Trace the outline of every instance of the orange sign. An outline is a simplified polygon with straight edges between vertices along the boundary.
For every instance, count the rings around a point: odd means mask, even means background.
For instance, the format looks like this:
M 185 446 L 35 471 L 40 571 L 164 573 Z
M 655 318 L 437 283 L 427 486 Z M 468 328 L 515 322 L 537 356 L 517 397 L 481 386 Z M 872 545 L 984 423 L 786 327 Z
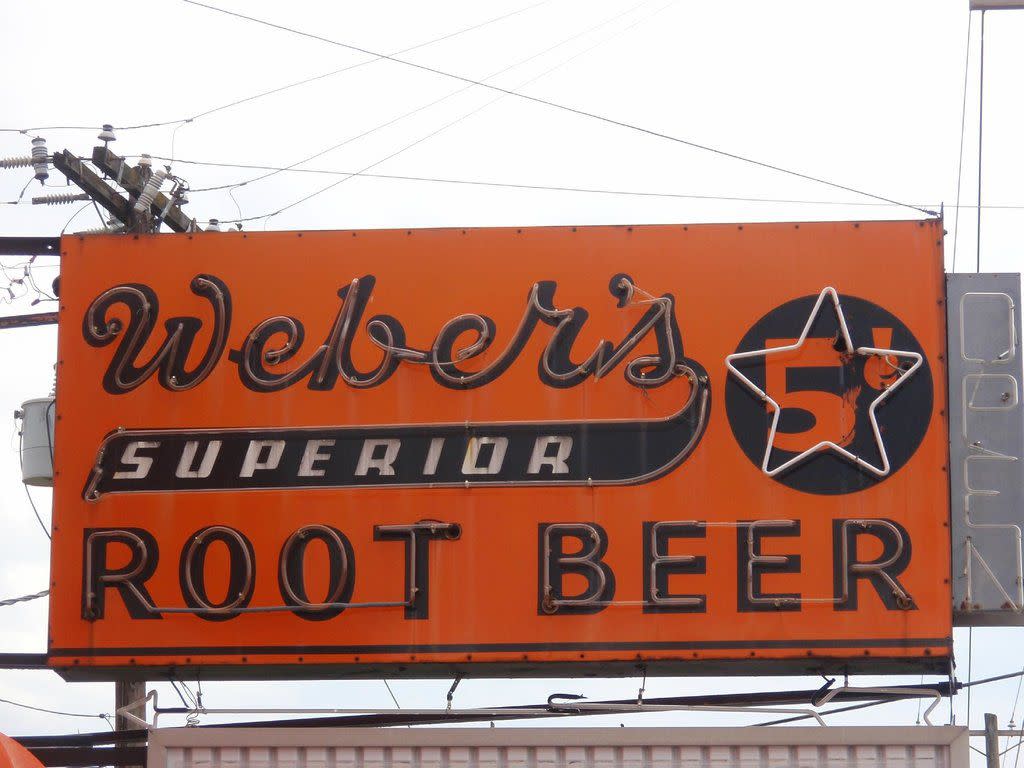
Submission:
M 203 675 L 484 674 L 623 673 L 642 665 L 649 671 L 947 670 L 951 633 L 943 278 L 940 222 L 856 223 L 248 233 L 64 238 L 62 251 L 50 660 L 68 678 L 203 667 Z

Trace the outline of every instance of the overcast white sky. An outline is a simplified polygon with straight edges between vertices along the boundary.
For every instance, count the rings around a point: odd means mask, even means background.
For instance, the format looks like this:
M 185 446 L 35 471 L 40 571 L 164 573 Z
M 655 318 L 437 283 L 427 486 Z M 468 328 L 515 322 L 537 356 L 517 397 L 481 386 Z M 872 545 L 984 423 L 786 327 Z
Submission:
M 952 264 L 968 0 L 840 0 L 700 2 L 693 0 L 512 0 L 415 2 L 411 0 L 341 3 L 217 0 L 222 6 L 381 52 L 395 52 L 525 7 L 505 20 L 405 54 L 411 60 L 478 79 L 497 73 L 496 84 L 900 200 L 947 207 L 947 269 Z M 297 229 L 906 218 L 919 215 L 906 208 L 855 205 L 871 200 L 507 96 L 379 165 L 374 173 L 695 195 L 837 202 L 841 205 L 704 200 L 510 189 L 355 177 L 269 220 L 247 222 L 247 229 Z M 0 128 L 95 125 L 87 130 L 46 130 L 49 148 L 88 155 L 101 122 L 128 125 L 183 119 L 249 95 L 369 59 L 360 54 L 171 0 L 155 2 L 54 0 L 44 3 L 7 0 L 0 5 Z M 186 164 L 187 160 L 286 166 L 457 91 L 449 98 L 301 166 L 354 172 L 371 165 L 495 99 L 495 93 L 384 60 L 175 126 L 120 132 L 114 149 L 122 154 L 175 155 L 174 171 L 197 189 L 258 177 L 260 172 Z M 1020 78 L 1024 66 L 1024 12 L 999 12 L 986 19 L 985 202 L 1023 207 Z M 20 487 L 15 428 L 8 423 L 0 472 L 0 598 L 37 591 L 47 584 L 48 548 Z M 357 702 L 392 706 L 381 682 L 204 685 L 207 705 L 340 706 Z M 200 220 L 244 218 L 273 212 L 342 177 L 283 173 L 236 190 L 195 193 L 188 211 Z M 55 352 L 54 328 L 0 332 L 0 405 L 11 413 L 24 399 L 49 393 Z M 50 673 L 0 672 L 0 697 L 79 712 L 110 712 L 112 684 L 66 684 Z M 555 690 L 602 696 L 634 695 L 639 681 L 463 681 L 456 697 L 457 706 L 535 702 Z M 1020 272 L 1022 209 L 983 211 L 982 270 Z M 0 649 L 45 651 L 47 606 L 41 601 L 0 610 Z M 1021 630 L 975 630 L 973 674 L 976 679 L 1022 667 Z M 646 696 L 816 686 L 820 681 L 782 678 L 714 679 L 649 679 Z M 2 205 L 0 235 L 58 235 L 76 209 Z M 33 713 L 0 703 L 0 732 L 23 734 L 98 729 L 103 722 Z M 973 28 L 962 198 L 969 205 L 977 196 L 977 16 Z M 1009 720 L 1018 684 L 1014 680 L 974 691 L 971 724 L 978 728 L 985 710 Z M 402 705 L 442 706 L 449 681 L 399 681 L 392 685 Z M 904 702 L 835 718 L 840 723 L 913 723 L 918 705 Z M 975 266 L 975 210 L 961 211 L 956 269 Z M 697 724 L 754 722 L 756 717 L 690 714 L 615 722 Z M 30 173 L 0 170 L 0 201 L 16 200 Z M 0 131 L 0 157 L 27 153 L 28 137 Z M 967 678 L 967 632 L 957 631 L 956 650 L 961 678 Z M 68 231 L 97 226 L 97 216 L 86 209 Z M 48 520 L 49 492 L 36 490 L 37 503 Z M 25 297 L 0 312 L 32 311 Z M 967 696 L 954 702 L 963 723 Z M 49 281 L 56 269 L 37 270 Z

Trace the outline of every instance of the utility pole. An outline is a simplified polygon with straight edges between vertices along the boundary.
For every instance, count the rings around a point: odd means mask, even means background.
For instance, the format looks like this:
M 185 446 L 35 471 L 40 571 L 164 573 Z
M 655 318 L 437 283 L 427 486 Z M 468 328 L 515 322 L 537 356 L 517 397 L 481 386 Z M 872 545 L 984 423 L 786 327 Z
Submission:
M 66 150 L 53 156 L 53 166 L 83 190 L 89 197 L 108 212 L 116 222 L 123 224 L 125 231 L 137 233 L 158 231 L 161 223 L 165 223 L 174 231 L 179 233 L 197 231 L 197 222 L 182 211 L 181 205 L 187 202 L 184 188 L 178 185 L 170 196 L 159 190 L 169 174 L 163 170 L 153 171 L 146 162 L 133 167 L 123 158 L 112 152 L 106 144 L 113 139 L 113 132 L 105 126 L 101 137 L 105 145 L 94 147 L 92 154 L 92 163 L 129 194 L 127 199 L 104 179 L 89 168 L 77 157 Z M 144 680 L 115 680 L 115 710 L 135 704 L 129 711 L 136 716 L 146 719 L 146 684 Z M 115 715 L 115 729 L 119 731 L 137 729 L 138 724 L 121 715 Z M 132 746 L 131 742 L 124 742 L 120 746 Z
M 164 223 L 176 233 L 191 232 L 199 229 L 197 222 L 182 211 L 182 206 L 188 202 L 186 182 L 171 173 L 170 166 L 154 170 L 152 160 L 148 155 L 140 155 L 138 166 L 133 166 L 109 149 L 109 143 L 117 140 L 111 125 L 104 125 L 98 137 L 103 144 L 94 148 L 90 159 L 102 176 L 87 165 L 84 159 L 66 149 L 50 156 L 43 137 L 33 137 L 30 155 L 0 159 L 0 169 L 32 167 L 35 179 L 42 184 L 48 178 L 50 164 L 82 190 L 81 194 L 40 195 L 31 199 L 34 205 L 60 205 L 79 200 L 91 201 L 105 210 L 112 218 L 113 228 L 105 226 L 107 232 L 156 233 Z M 163 192 L 162 188 L 167 181 L 172 184 L 169 195 Z M 119 191 L 118 186 L 127 193 L 127 197 Z
M 144 699 L 146 695 L 146 682 L 138 680 L 123 680 L 115 683 L 115 710 L 127 707 L 135 702 L 139 705 L 131 709 L 131 713 L 145 720 L 146 713 Z M 115 729 L 119 731 L 138 729 L 139 725 L 119 713 L 115 719 Z
M 72 182 L 82 189 L 89 198 L 107 211 L 112 217 L 121 222 L 127 223 L 131 221 L 132 211 L 127 200 L 73 154 L 67 150 L 53 154 L 53 166 Z
M 34 140 L 33 156 L 5 161 L 4 167 L 33 166 L 37 179 L 46 179 L 48 163 L 83 191 L 82 197 L 65 195 L 33 197 L 33 204 L 66 203 L 73 199 L 88 199 L 104 209 L 110 216 L 115 226 L 110 232 L 155 233 L 163 223 L 178 234 L 200 230 L 197 221 L 183 212 L 182 207 L 188 201 L 186 187 L 177 180 L 170 195 L 159 190 L 170 174 L 162 169 L 154 172 L 146 161 L 133 166 L 109 149 L 108 142 L 116 139 L 110 126 L 105 126 L 99 137 L 105 145 L 93 147 L 91 161 L 105 176 L 99 175 L 75 154 L 65 149 L 48 157 L 42 140 Z M 0 255 L 34 255 L 59 253 L 60 238 L 26 237 L 0 237 Z M 57 312 L 0 317 L 0 330 L 57 323 Z M 127 197 L 117 190 L 116 185 L 128 192 Z M 115 187 L 108 183 L 107 178 L 114 181 Z
M 991 713 L 985 713 L 984 717 L 985 727 L 985 751 L 987 768 L 1000 768 L 999 739 L 998 719 L 996 715 Z
M 66 203 L 73 199 L 88 199 L 104 209 L 112 218 L 113 232 L 149 233 L 158 232 L 162 223 L 177 233 L 198 231 L 198 223 L 183 212 L 181 206 L 188 202 L 186 184 L 170 175 L 170 169 L 154 171 L 144 155 L 136 167 L 109 149 L 108 142 L 116 140 L 112 128 L 105 125 L 98 138 L 105 143 L 93 149 L 91 160 L 102 176 L 87 165 L 80 157 L 66 149 L 47 158 L 44 140 L 34 139 L 32 156 L 8 161 L 4 167 L 32 166 L 39 181 L 46 180 L 47 161 L 84 192 L 81 196 L 62 195 L 34 198 L 33 204 L 51 204 Z M 126 707 L 135 716 L 146 719 L 146 681 L 133 679 L 115 680 L 114 702 L 115 711 Z M 0 255 L 59 253 L 59 238 L 0 238 Z M 0 319 L 0 329 L 57 323 L 57 313 L 38 313 Z M 139 724 L 120 714 L 115 714 L 115 731 L 137 730 Z M 168 179 L 175 183 L 169 195 L 160 189 Z M 136 746 L 130 741 L 120 741 L 119 746 Z
M 146 715 L 146 705 L 144 700 L 146 695 L 146 681 L 132 680 L 120 680 L 115 682 L 115 710 L 137 703 L 139 704 L 130 710 L 135 716 L 145 719 Z M 115 731 L 121 731 L 138 729 L 139 725 L 120 714 L 115 714 Z M 122 747 L 138 746 L 142 742 L 133 742 L 125 739 L 117 744 Z M 145 766 L 125 766 L 122 768 L 145 768 Z

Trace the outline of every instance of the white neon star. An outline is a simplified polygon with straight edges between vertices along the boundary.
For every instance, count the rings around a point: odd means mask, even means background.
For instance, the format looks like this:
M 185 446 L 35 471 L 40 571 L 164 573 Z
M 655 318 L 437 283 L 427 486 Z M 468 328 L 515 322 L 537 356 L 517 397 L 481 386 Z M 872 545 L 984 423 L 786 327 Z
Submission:
M 773 416 L 761 468 L 770 478 L 822 451 L 831 450 L 881 478 L 890 473 L 890 464 L 876 417 L 876 409 L 916 372 L 923 362 L 923 356 L 916 352 L 868 347 L 854 347 L 837 292 L 833 287 L 827 287 L 822 290 L 796 343 L 783 346 L 730 354 L 724 360 L 730 372 L 753 393 L 772 408 Z M 774 439 L 782 410 L 777 402 L 736 368 L 732 361 L 793 351 L 799 349 L 804 343 L 827 295 L 834 305 L 846 353 L 851 355 L 908 358 L 914 361 L 911 367 L 905 371 L 898 368 L 899 378 L 882 391 L 869 407 L 869 418 L 882 464 L 878 467 L 831 441 L 822 441 L 773 469 L 768 468 L 774 444 Z

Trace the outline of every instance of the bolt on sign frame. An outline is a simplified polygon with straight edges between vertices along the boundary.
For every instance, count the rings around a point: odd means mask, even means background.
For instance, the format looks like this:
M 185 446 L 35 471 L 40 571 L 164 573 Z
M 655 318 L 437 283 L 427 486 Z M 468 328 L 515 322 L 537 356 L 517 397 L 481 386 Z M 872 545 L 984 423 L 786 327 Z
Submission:
M 391 675 L 521 675 L 847 671 L 947 671 L 952 654 L 944 285 L 940 221 L 249 233 L 63 238 L 49 664 L 69 678 L 151 677 L 161 671 L 202 669 L 203 677 Z

